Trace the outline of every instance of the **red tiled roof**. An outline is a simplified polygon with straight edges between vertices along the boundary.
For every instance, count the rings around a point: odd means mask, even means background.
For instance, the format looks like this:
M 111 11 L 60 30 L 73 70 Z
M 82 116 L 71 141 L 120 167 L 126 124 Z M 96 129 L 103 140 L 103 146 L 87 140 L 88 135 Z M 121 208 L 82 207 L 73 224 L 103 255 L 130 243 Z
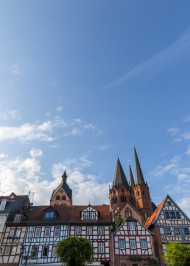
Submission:
M 9 200 L 7 201 L 12 200 L 16 200 L 24 197 L 28 197 L 28 195 L 17 195 L 13 192 L 8 196 L 0 196 L 0 200 L 5 199 Z M 14 198 L 11 197 L 12 195 L 13 197 Z
M 149 228 L 149 227 L 157 218 L 161 209 L 166 198 L 163 199 L 163 200 L 158 206 L 154 213 L 149 217 L 147 219 L 144 225 L 145 225 L 145 227 Z

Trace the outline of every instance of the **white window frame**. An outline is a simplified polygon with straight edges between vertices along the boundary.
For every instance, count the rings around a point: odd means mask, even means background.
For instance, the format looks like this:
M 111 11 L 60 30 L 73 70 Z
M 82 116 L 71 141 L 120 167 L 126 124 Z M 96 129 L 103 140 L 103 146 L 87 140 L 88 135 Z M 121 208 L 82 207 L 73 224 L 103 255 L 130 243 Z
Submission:
M 11 251 L 11 255 L 15 255 L 17 250 L 17 246 L 13 246 Z
M 14 222 L 20 222 L 21 220 L 21 214 L 15 214 Z
M 104 226 L 100 225 L 102 226 L 98 226 L 98 235 L 104 235 Z
M 44 237 L 50 237 L 51 229 L 50 227 L 47 227 L 45 228 Z M 49 234 L 47 236 L 46 233 L 49 229 Z
M 99 242 L 98 245 L 98 253 L 102 254 L 105 253 L 105 247 L 103 242 Z
M 126 249 L 125 243 L 125 239 L 119 239 L 119 249 Z
M 55 237 L 59 237 L 60 235 L 60 228 L 59 227 L 55 227 L 54 236 Z M 56 231 L 58 231 L 58 235 L 56 235 Z
M 96 220 L 96 216 L 95 211 L 91 211 L 93 212 L 90 212 L 90 220 Z
M 57 257 L 56 248 L 56 246 L 53 246 L 52 251 L 52 255 L 53 257 Z
M 130 249 L 136 249 L 136 240 L 134 239 L 130 239 Z
M 76 226 L 75 229 L 75 235 L 81 235 L 81 226 Z
M 129 222 L 129 230 L 131 231 L 135 231 L 135 223 L 133 222 Z
M 10 229 L 9 233 L 9 237 L 13 237 L 14 235 L 15 229 Z
M 40 227 L 36 227 L 35 232 L 35 237 L 40 237 L 41 233 L 41 228 Z M 37 230 L 39 230 L 39 234 L 36 234 Z
M 145 239 L 140 239 L 140 243 L 141 249 L 147 250 L 145 249 L 149 248 L 147 246 L 147 240 Z
M 88 211 L 84 211 L 83 214 L 83 220 L 89 220 L 89 212 Z
M 12 246 L 6 246 L 5 249 L 4 255 L 9 255 L 10 253 L 10 247 Z M 8 253 L 7 251 L 8 249 Z
M 16 237 L 19 238 L 21 233 L 21 229 L 19 228 L 17 228 L 16 233 Z
M 7 200 L 2 200 L 0 206 L 0 211 L 3 211 L 5 208 Z
M 87 226 L 87 235 L 92 235 L 92 226 Z
M 31 252 L 31 258 L 35 258 L 38 257 L 38 247 L 34 246 L 33 245 Z M 33 250 L 34 251 L 35 249 L 36 253 L 34 254 Z

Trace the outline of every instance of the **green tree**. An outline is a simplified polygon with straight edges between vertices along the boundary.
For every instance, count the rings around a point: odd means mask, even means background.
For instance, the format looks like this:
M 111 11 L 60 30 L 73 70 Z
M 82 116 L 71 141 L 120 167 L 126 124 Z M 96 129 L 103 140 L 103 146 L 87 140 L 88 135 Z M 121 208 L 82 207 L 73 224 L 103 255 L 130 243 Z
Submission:
M 80 237 L 72 236 L 60 242 L 56 245 L 56 252 L 59 257 L 61 262 L 65 262 L 67 266 L 81 266 L 85 265 L 86 262 L 90 262 L 93 254 L 93 248 L 91 244 L 87 239 Z
M 183 266 L 189 266 L 190 264 L 190 245 L 187 245 L 179 243 L 173 242 L 168 242 L 170 243 L 166 245 L 165 256 L 164 254 L 164 259 L 167 264 L 167 265 L 172 266 L 176 265 Z
M 116 229 L 118 229 L 123 222 L 123 219 L 121 215 L 120 210 L 118 210 L 116 215 L 115 222 Z

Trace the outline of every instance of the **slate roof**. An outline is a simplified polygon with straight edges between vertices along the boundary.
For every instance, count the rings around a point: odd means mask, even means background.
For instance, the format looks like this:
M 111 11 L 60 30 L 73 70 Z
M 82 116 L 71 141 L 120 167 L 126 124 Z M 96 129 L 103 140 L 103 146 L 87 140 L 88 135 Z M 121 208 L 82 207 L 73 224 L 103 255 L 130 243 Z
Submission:
M 135 184 L 132 172 L 130 164 L 129 165 L 129 176 L 130 178 L 129 183 L 132 189 L 135 187 Z
M 145 184 L 144 178 L 143 175 L 139 161 L 135 147 L 134 147 L 135 163 L 135 177 L 136 185 L 139 184 L 137 185 Z
M 56 189 L 55 190 L 54 189 L 50 200 L 52 199 L 61 188 L 63 188 L 67 195 L 68 195 L 69 199 L 73 198 L 72 197 L 72 191 L 68 185 L 66 181 L 67 176 L 66 174 L 66 170 L 62 176 L 62 181 Z
M 161 210 L 166 198 L 164 198 L 164 200 L 159 204 L 157 208 L 151 216 L 147 218 L 146 223 L 145 221 L 145 226 L 148 228 L 153 224 L 158 217 L 159 214 Z
M 0 214 L 8 214 L 7 222 L 12 221 L 13 221 L 14 217 L 16 211 L 24 208 L 25 207 L 26 207 L 27 202 L 29 202 L 28 196 L 26 195 L 17 196 L 15 195 L 14 199 L 10 198 L 10 196 L 2 196 L 1 195 L 0 200 L 5 199 L 7 199 L 7 202 L 4 210 L 0 211 Z
M 91 206 L 91 207 L 99 212 L 99 214 L 98 221 L 89 221 L 91 220 L 85 221 L 81 221 L 81 211 L 82 211 L 89 206 L 80 206 L 75 205 L 73 208 L 72 217 L 70 223 L 110 223 L 112 222 L 110 210 L 110 206 L 108 205 L 96 205 Z
M 113 185 L 117 188 L 115 189 L 119 189 L 120 188 L 122 184 L 127 188 L 125 189 L 129 189 L 129 186 L 124 172 L 120 162 L 119 158 L 118 158 L 116 166 L 116 168 L 114 176 Z

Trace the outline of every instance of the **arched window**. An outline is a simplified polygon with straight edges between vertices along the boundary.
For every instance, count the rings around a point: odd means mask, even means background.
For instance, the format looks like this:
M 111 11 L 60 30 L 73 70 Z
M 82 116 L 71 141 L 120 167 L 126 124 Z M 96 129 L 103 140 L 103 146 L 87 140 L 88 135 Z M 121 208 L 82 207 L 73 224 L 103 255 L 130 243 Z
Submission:
M 127 217 L 132 216 L 132 211 L 128 208 L 126 208 L 125 213 L 125 218 L 129 218 Z
M 113 203 L 117 203 L 117 198 L 116 197 L 112 199 L 112 203 L 115 204 Z
M 142 192 L 143 195 L 145 195 L 144 189 Z
M 114 195 L 116 193 L 114 189 L 113 192 Z
M 137 196 L 141 195 L 140 194 L 138 190 L 137 192 Z
M 56 197 L 56 200 L 60 200 L 60 196 L 58 194 Z
M 124 189 L 122 187 L 121 192 L 124 193 Z
M 62 197 L 62 200 L 66 200 L 66 198 L 64 194 Z

